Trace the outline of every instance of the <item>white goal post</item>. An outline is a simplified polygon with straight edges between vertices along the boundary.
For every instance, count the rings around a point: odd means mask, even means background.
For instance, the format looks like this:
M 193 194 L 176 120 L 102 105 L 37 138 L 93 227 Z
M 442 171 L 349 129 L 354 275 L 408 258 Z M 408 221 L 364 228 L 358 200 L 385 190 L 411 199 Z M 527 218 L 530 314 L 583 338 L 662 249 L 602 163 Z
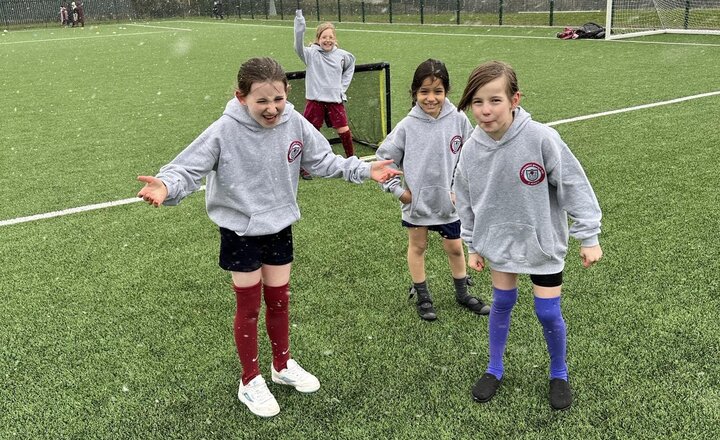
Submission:
M 720 35 L 720 0 L 607 0 L 606 21 L 606 39 L 614 39 L 664 33 L 703 34 L 715 34 Z

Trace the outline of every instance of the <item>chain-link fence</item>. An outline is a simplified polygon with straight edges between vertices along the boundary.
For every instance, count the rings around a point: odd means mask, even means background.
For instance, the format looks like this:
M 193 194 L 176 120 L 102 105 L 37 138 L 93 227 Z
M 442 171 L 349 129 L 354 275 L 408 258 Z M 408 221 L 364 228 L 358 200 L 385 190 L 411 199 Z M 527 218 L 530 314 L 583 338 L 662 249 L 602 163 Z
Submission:
M 292 20 L 296 9 L 302 9 L 308 20 L 346 22 L 441 24 L 515 24 L 540 25 L 567 24 L 557 18 L 579 13 L 579 24 L 585 21 L 603 21 L 606 0 L 225 0 L 221 7 L 226 18 Z M 86 23 L 113 20 L 123 21 L 140 19 L 179 18 L 203 16 L 212 17 L 214 0 L 88 0 L 83 2 Z M 70 1 L 56 0 L 0 0 L 0 23 L 6 26 L 21 25 L 54 24 L 61 25 L 60 10 L 62 4 L 70 5 Z

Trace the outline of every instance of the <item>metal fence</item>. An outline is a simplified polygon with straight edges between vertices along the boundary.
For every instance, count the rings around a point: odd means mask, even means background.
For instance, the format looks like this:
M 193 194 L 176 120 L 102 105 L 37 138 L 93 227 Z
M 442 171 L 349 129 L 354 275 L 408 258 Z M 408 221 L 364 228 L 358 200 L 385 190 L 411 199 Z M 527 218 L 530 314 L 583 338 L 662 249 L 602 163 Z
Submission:
M 497 16 L 503 13 L 546 13 L 570 11 L 604 11 L 607 0 L 243 0 L 230 0 L 228 12 L 247 18 L 277 18 L 283 20 L 293 18 L 295 9 L 302 9 L 307 18 L 319 20 L 377 22 L 416 22 L 422 24 L 435 21 L 439 18 L 453 18 L 456 24 L 466 23 L 473 20 L 478 14 L 487 14 Z
M 68 12 L 72 14 L 69 7 L 71 0 L 64 1 L 54 0 L 0 0 L 0 22 L 5 26 L 43 24 L 51 24 L 61 25 L 60 9 L 63 4 L 68 5 Z M 92 0 L 83 3 L 84 16 L 86 21 L 126 20 L 136 17 L 132 11 L 131 0 Z
M 605 8 L 606 0 L 225 0 L 222 7 L 226 18 L 292 20 L 296 9 L 302 9 L 309 20 L 317 20 L 389 23 L 490 24 L 503 24 L 503 17 L 512 14 L 527 17 L 521 20 L 514 19 L 512 24 L 553 24 L 554 13 L 570 11 L 596 11 L 599 15 Z M 90 23 L 112 20 L 124 21 L 129 20 L 203 16 L 212 17 L 213 0 L 86 0 L 84 4 L 85 20 Z M 60 5 L 71 0 L 0 0 L 0 23 L 6 26 L 21 25 L 60 25 Z M 539 15 L 541 20 L 533 19 L 533 15 Z

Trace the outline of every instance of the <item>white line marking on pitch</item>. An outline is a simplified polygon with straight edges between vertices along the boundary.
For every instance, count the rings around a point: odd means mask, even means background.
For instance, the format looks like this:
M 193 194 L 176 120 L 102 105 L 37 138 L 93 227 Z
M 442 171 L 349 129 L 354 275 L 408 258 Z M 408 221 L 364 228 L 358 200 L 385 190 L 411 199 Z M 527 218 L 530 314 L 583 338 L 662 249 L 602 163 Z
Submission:
M 72 37 L 67 37 L 52 39 L 28 40 L 9 42 L 0 42 L 0 45 L 22 44 L 27 43 L 52 42 L 60 42 L 64 41 L 88 39 L 121 37 L 134 36 L 158 34 L 167 33 L 174 29 L 175 30 L 181 30 L 176 28 L 166 28 L 168 31 L 142 32 L 114 34 L 101 34 Z
M 591 119 L 604 116 L 622 113 L 655 107 L 677 103 L 711 96 L 720 95 L 720 91 L 716 91 L 689 96 L 655 103 L 647 104 L 609 111 L 588 115 L 571 118 L 547 123 L 546 125 L 551 126 Z
M 164 26 L 151 25 L 145 24 L 141 24 L 131 23 L 126 26 L 145 27 L 149 28 L 166 29 L 184 31 L 186 31 L 190 32 L 194 31 L 193 29 L 181 28 L 170 27 Z
M 421 32 L 385 30 L 361 29 L 355 29 L 343 28 L 341 32 L 379 33 L 409 35 L 429 35 L 494 38 L 531 39 L 563 41 L 555 37 L 549 36 L 505 35 L 470 33 Z M 582 44 L 587 43 L 599 43 L 604 42 L 612 44 L 616 43 L 639 44 L 672 45 L 693 46 L 720 47 L 720 44 L 706 43 L 680 42 L 649 41 L 629 39 L 627 40 L 623 39 L 613 40 L 581 39 L 576 41 Z M 272 28 L 283 28 L 288 29 L 288 27 L 283 25 L 257 24 L 255 23 L 236 23 L 215 21 L 211 22 L 199 21 L 173 20 L 168 22 L 200 24 L 255 27 Z M 487 25 L 480 28 L 554 28 L 549 26 L 497 26 Z M 384 25 L 380 23 L 369 23 L 345 22 L 349 24 Z M 424 24 L 425 27 L 443 27 L 446 25 L 429 24 Z M 393 26 L 413 25 L 417 24 L 397 23 Z

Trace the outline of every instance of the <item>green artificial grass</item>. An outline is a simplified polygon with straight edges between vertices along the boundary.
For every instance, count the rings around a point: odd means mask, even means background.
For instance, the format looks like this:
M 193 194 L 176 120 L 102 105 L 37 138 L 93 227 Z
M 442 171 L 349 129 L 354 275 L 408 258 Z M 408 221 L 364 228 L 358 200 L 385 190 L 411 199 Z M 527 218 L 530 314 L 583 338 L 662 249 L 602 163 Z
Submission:
M 472 402 L 470 388 L 487 364 L 487 318 L 475 316 L 455 304 L 447 260 L 437 234 L 430 235 L 426 266 L 439 317 L 435 323 L 421 322 L 407 298 L 406 238 L 397 201 L 370 182 L 360 185 L 318 178 L 300 184 L 298 197 L 303 217 L 294 227 L 295 257 L 292 276 L 291 336 L 293 357 L 319 377 L 323 388 L 309 396 L 272 384 L 282 412 L 270 421 L 254 417 L 236 398 L 240 369 L 231 332 L 235 303 L 229 275 L 217 267 L 218 231 L 206 216 L 202 192 L 190 196 L 178 207 L 154 209 L 140 203 L 0 227 L 0 316 L 0 438 L 165 439 L 337 438 L 346 439 L 566 438 L 570 439 L 647 438 L 707 439 L 720 436 L 719 295 L 720 250 L 717 179 L 718 95 L 695 100 L 554 126 L 583 164 L 603 209 L 603 261 L 588 270 L 580 265 L 577 242 L 570 240 L 562 305 L 568 328 L 568 360 L 575 401 L 570 411 L 552 412 L 547 401 L 548 357 L 526 277 L 522 277 L 506 357 L 506 378 L 497 396 L 486 405 Z M 292 25 L 229 20 L 225 23 L 194 21 L 148 22 L 149 27 L 113 24 L 75 29 L 41 29 L 5 33 L 0 39 L 2 144 L 0 148 L 0 220 L 133 197 L 140 187 L 137 174 L 154 174 L 222 113 L 240 63 L 249 56 L 274 55 L 289 71 L 303 68 L 292 50 Z M 365 63 L 387 60 L 391 65 L 394 124 L 407 113 L 410 104 L 407 92 L 414 67 L 429 56 L 444 60 L 451 72 L 451 99 L 457 103 L 469 72 L 482 61 L 502 58 L 517 67 L 524 105 L 537 121 L 548 122 L 718 90 L 719 43 L 716 37 L 657 36 L 623 42 L 557 40 L 553 28 L 429 28 L 406 26 L 345 24 L 337 28 L 341 44 Z M 269 379 L 270 350 L 260 318 L 260 368 Z M 489 273 L 475 273 L 472 292 L 490 300 Z

